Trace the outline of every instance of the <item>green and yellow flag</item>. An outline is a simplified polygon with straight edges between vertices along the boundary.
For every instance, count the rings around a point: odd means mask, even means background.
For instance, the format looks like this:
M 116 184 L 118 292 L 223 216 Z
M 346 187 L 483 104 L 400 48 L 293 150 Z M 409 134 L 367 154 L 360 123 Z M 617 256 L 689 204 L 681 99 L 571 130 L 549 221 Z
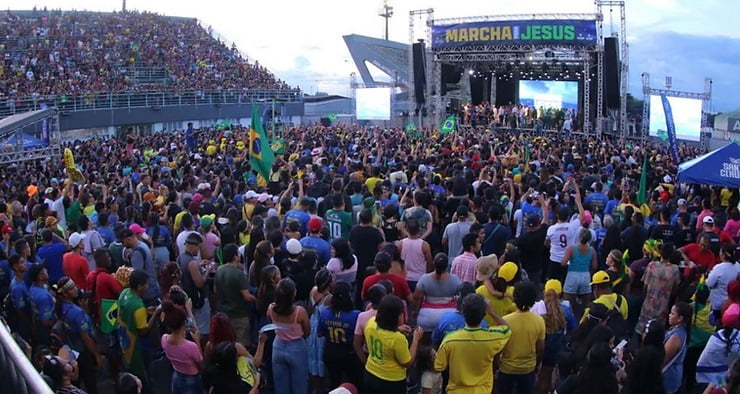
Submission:
M 440 126 L 440 132 L 443 134 L 447 134 L 457 129 L 456 117 L 453 115 L 449 115 L 446 119 Z
M 284 154 L 285 150 L 285 141 L 282 139 L 277 139 L 272 142 L 271 147 L 272 151 L 276 154 Z
M 253 169 L 257 174 L 262 176 L 265 180 L 270 179 L 270 176 L 274 159 L 274 155 L 273 150 L 269 147 L 267 138 L 262 126 L 256 105 L 252 105 L 252 109 L 251 128 L 249 134 L 249 151 L 250 163 Z M 269 149 L 264 149 L 266 147 Z
M 117 300 L 105 299 L 101 299 L 101 311 L 100 326 L 101 330 L 104 334 L 108 334 L 112 332 L 118 328 L 118 323 L 117 319 L 118 311 L 118 305 Z

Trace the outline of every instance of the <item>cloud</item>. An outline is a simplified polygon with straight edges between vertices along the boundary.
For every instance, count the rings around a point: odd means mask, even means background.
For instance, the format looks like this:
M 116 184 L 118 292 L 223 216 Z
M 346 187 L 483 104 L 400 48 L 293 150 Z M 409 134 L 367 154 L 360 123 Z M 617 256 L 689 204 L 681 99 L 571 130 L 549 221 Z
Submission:
M 300 70 L 301 69 L 306 69 L 310 67 L 311 63 L 309 59 L 305 56 L 301 55 L 295 57 L 294 62 L 295 67 Z
M 736 109 L 740 104 L 736 98 L 735 89 L 740 83 L 740 39 L 720 36 L 711 37 L 671 32 L 657 32 L 659 33 L 641 34 L 641 39 L 630 44 L 630 78 L 629 91 L 641 98 L 641 74 L 647 71 L 650 75 L 652 88 L 663 88 L 666 75 L 673 77 L 673 90 L 698 93 L 703 91 L 705 76 L 713 79 L 712 91 L 713 110 L 723 112 Z

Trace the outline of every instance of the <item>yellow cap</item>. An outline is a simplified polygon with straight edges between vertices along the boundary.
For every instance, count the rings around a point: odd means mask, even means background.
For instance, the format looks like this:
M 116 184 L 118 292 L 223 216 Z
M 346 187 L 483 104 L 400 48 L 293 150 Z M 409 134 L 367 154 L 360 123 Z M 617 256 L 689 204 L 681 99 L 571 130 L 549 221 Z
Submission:
M 501 266 L 498 271 L 498 277 L 503 279 L 507 282 L 511 282 L 517 274 L 518 270 L 518 266 L 513 262 L 507 262 Z
M 608 273 L 607 272 L 602 270 L 603 271 L 598 271 L 592 275 L 592 280 L 590 284 L 591 285 L 605 284 L 609 284 L 611 283 L 611 279 Z
M 544 291 L 546 292 L 549 290 L 553 290 L 559 296 L 562 292 L 562 285 L 560 281 L 556 279 L 549 279 L 545 284 Z

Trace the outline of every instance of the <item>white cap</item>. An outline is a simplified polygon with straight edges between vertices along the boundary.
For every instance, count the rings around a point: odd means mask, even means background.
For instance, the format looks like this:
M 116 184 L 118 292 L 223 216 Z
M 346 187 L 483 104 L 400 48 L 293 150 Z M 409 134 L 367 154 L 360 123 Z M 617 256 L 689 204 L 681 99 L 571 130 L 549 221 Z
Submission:
M 714 224 L 714 221 L 712 216 L 705 216 L 702 222 L 705 224 Z
M 663 178 L 663 182 L 666 183 L 671 183 L 672 181 L 672 179 L 670 175 L 665 175 Z
M 68 241 L 69 245 L 73 248 L 76 248 L 85 238 L 85 234 L 79 233 L 74 233 L 72 234 L 71 234 Z
M 267 193 L 262 193 L 257 196 L 259 203 L 263 203 L 269 199 L 272 199 L 272 195 L 271 195 Z
M 197 188 L 199 191 L 206 190 L 210 190 L 211 188 L 210 184 L 203 182 L 205 183 L 200 183 Z
M 303 248 L 301 244 L 297 239 L 291 238 L 286 243 L 286 249 L 289 254 L 293 255 L 297 255 L 301 253 Z
M 678 199 L 677 204 L 681 206 L 685 206 L 687 203 L 686 199 L 680 198 L 682 199 Z
M 258 198 L 259 196 L 259 194 L 252 190 L 248 190 L 244 196 L 244 199 L 248 200 L 249 199 L 254 198 Z

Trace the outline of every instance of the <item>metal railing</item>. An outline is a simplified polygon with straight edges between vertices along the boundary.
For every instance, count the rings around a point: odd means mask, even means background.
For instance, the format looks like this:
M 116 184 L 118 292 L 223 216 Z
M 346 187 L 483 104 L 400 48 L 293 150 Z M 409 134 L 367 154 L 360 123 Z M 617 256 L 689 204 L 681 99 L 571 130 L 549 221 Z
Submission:
M 155 109 L 170 106 L 214 105 L 237 104 L 248 104 L 260 101 L 275 100 L 281 102 L 303 102 L 302 92 L 295 90 L 247 90 L 241 91 L 221 90 L 219 91 L 175 91 L 171 92 L 151 91 L 108 93 L 90 93 L 73 96 L 60 95 L 54 96 L 39 96 L 22 99 L 6 99 L 0 98 L 0 118 L 19 113 L 40 109 L 42 104 L 54 107 L 63 112 L 116 109 L 135 108 L 151 108 Z
M 12 394 L 53 394 L 53 392 L 46 383 L 19 347 L 9 332 L 4 324 L 0 321 L 0 380 L 6 389 L 11 391 L 2 391 Z

